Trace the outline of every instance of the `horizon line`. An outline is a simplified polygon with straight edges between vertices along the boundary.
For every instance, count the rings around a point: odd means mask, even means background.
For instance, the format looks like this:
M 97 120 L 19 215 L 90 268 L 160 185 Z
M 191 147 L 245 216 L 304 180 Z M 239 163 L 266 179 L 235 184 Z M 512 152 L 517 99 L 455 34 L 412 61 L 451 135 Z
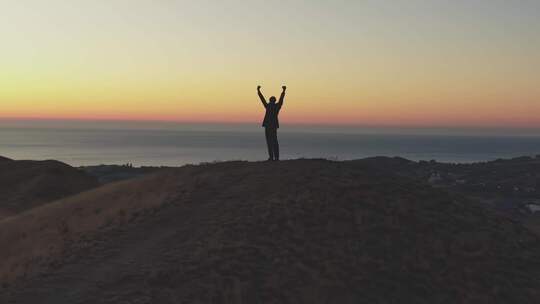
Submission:
M 104 117 L 38 117 L 26 116 L 16 117 L 10 116 L 4 117 L 0 116 L 0 121 L 25 121 L 48 122 L 90 122 L 131 123 L 159 123 L 182 124 L 194 124 L 233 125 L 238 125 L 259 124 L 260 120 L 197 120 L 175 119 L 150 119 L 142 118 Z M 376 124 L 342 122 L 344 123 L 319 121 L 315 122 L 295 121 L 285 122 L 283 124 L 294 126 L 300 126 L 339 127 L 362 128 L 395 128 L 418 129 L 465 129 L 488 130 L 502 129 L 509 130 L 540 130 L 540 125 L 536 126 L 527 126 L 513 125 L 509 126 L 493 125 L 456 125 L 442 124 L 438 125 L 418 124 L 390 124 L 386 123 Z

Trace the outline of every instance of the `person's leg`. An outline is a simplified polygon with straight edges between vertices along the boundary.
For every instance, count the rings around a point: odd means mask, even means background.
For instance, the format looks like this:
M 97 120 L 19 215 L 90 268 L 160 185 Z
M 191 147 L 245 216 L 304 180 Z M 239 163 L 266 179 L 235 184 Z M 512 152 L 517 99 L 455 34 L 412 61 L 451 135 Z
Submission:
M 280 155 L 279 150 L 279 144 L 277 136 L 277 129 L 275 129 L 273 134 L 274 142 L 274 154 L 275 160 L 279 160 L 280 157 L 278 156 Z
M 269 160 L 273 160 L 274 159 L 273 154 L 272 135 L 271 128 L 265 128 L 265 134 L 268 151 L 269 156 Z

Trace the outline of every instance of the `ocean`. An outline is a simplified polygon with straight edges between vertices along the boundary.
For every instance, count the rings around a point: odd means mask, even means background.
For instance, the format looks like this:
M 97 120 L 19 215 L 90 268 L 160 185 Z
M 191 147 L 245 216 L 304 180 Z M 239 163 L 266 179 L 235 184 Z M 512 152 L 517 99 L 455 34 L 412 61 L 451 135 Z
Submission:
M 235 160 L 261 161 L 267 158 L 264 131 L 258 124 L 201 124 L 94 122 L 51 122 L 5 121 L 0 123 L 0 155 L 15 159 L 31 159 L 35 160 L 56 159 L 74 166 L 131 163 L 135 166 L 177 166 L 207 162 Z M 466 163 L 540 154 L 540 133 L 523 135 L 510 133 L 502 135 L 497 132 L 451 132 L 447 130 L 362 128 L 356 127 L 294 126 L 283 125 L 279 132 L 281 159 L 310 158 L 323 158 L 335 160 L 346 160 L 377 156 L 398 156 L 413 160 L 435 160 L 443 162 Z

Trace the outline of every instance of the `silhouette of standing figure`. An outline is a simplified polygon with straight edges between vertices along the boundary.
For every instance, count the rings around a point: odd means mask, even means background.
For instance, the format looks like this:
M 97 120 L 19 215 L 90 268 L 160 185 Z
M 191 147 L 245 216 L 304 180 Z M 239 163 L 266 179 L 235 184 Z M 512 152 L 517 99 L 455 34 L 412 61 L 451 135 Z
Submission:
M 273 95 L 270 99 L 268 104 L 265 98 L 261 92 L 261 86 L 258 86 L 257 89 L 259 97 L 266 111 L 262 125 L 265 129 L 266 140 L 267 144 L 269 157 L 269 161 L 275 160 L 279 160 L 279 145 L 277 137 L 277 130 L 279 127 L 279 123 L 278 116 L 284 100 L 286 88 L 286 86 L 282 86 L 283 91 L 282 92 L 278 103 L 276 103 L 276 99 Z

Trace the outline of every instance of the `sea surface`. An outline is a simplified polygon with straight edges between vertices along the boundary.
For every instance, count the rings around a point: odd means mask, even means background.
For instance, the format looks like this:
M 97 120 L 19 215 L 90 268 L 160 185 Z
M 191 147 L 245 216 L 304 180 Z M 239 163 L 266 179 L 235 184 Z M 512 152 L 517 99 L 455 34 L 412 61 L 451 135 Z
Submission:
M 0 155 L 15 159 L 31 159 L 35 160 L 56 159 L 74 166 L 106 164 L 122 164 L 131 163 L 135 166 L 176 166 L 206 162 L 234 160 L 262 161 L 267 158 L 264 131 L 258 124 L 228 125 L 208 124 L 116 123 L 85 122 L 41 123 L 19 122 L 0 123 Z M 309 158 L 324 158 L 336 160 L 344 160 L 378 156 L 398 156 L 413 160 L 432 160 L 465 163 L 540 154 L 540 135 L 530 134 L 525 135 L 509 134 L 500 135 L 495 132 L 480 135 L 467 132 L 456 134 L 443 130 L 414 130 L 386 129 L 291 126 L 284 125 L 278 132 L 282 159 Z

